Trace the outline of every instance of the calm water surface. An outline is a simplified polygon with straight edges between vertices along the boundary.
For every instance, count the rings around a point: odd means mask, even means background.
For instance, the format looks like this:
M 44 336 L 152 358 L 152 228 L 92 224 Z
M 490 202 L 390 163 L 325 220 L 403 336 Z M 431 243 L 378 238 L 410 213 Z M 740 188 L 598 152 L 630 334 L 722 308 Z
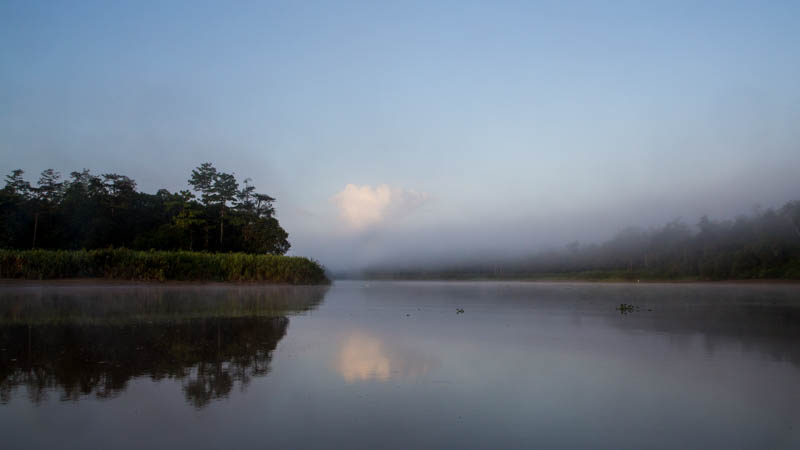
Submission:
M 31 448 L 535 448 L 787 448 L 800 448 L 800 285 L 523 283 L 485 282 L 338 282 L 330 287 L 273 287 L 230 285 L 0 284 L 0 448 Z M 620 302 L 637 306 L 632 312 L 617 310 Z

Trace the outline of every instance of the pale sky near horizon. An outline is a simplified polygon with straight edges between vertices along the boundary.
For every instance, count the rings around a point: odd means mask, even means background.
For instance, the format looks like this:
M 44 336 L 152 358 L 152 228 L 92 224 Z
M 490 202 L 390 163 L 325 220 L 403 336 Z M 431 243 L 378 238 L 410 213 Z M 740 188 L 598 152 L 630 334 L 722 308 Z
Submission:
M 800 197 L 800 2 L 201 2 L 41 2 L 0 0 L 0 171 L 23 168 L 31 179 L 48 166 L 65 173 L 83 168 L 130 175 L 144 191 L 185 189 L 190 169 L 207 160 L 277 198 L 278 217 L 289 232 L 294 253 L 316 257 L 331 268 L 350 268 L 399 255 L 433 259 L 490 249 L 512 252 L 607 238 L 622 225 L 655 225 L 680 216 L 692 224 L 701 213 L 723 218 L 749 211 L 752 205 L 775 206 Z

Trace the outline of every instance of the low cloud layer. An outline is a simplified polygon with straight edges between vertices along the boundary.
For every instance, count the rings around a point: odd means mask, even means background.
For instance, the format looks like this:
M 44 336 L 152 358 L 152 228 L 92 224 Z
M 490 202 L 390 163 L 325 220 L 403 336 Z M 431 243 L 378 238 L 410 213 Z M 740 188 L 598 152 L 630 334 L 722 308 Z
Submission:
M 391 187 L 385 184 L 374 187 L 367 185 L 362 186 L 351 184 L 347 184 L 344 189 L 332 198 L 333 203 L 338 207 L 341 219 L 352 229 L 359 230 L 378 225 L 390 219 L 398 220 L 409 215 L 425 203 L 429 198 L 428 194 L 406 189 Z

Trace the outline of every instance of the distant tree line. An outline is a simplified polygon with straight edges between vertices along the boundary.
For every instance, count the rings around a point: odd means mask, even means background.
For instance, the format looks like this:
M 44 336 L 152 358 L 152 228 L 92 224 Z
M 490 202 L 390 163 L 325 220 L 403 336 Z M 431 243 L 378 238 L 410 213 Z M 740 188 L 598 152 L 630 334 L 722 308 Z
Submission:
M 792 201 L 777 209 L 768 209 L 741 216 L 733 220 L 714 221 L 705 216 L 693 227 L 679 220 L 651 229 L 627 227 L 605 243 L 584 245 L 574 242 L 559 250 L 550 251 L 512 260 L 499 258 L 459 263 L 442 264 L 437 267 L 397 269 L 389 267 L 374 267 L 366 271 L 367 277 L 390 278 L 459 278 L 482 277 L 492 278 L 561 277 L 565 278 L 690 279 L 734 279 L 777 278 L 800 279 L 800 201 Z
M 7 176 L 5 186 L 0 192 L 0 247 L 11 249 L 92 249 L 118 247 L 146 250 L 176 250 L 284 254 L 290 247 L 287 234 L 274 216 L 273 197 L 256 192 L 249 178 L 240 185 L 233 174 L 218 171 L 211 163 L 204 163 L 192 171 L 188 182 L 192 189 L 173 193 L 163 188 L 154 194 L 136 191 L 136 181 L 126 176 L 113 173 L 95 175 L 86 170 L 73 172 L 64 181 L 54 169 L 44 170 L 35 186 L 24 179 L 22 170 L 15 170 Z

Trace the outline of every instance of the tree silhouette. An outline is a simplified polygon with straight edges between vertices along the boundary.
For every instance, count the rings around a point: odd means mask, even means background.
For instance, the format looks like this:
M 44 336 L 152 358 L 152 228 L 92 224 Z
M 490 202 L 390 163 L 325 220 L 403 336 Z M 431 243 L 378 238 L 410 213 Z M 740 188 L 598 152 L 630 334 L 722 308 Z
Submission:
M 188 190 L 172 193 L 164 189 L 152 194 L 136 191 L 136 181 L 124 175 L 109 173 L 97 176 L 86 170 L 72 172 L 66 181 L 61 181 L 58 173 L 51 169 L 43 171 L 37 187 L 32 187 L 24 178 L 23 170 L 15 170 L 6 177 L 6 185 L 0 192 L 0 248 L 29 248 L 68 249 L 118 247 L 138 249 L 228 251 L 283 254 L 289 249 L 288 235 L 274 216 L 273 196 L 257 193 L 249 178 L 241 189 L 234 175 L 219 171 L 210 163 L 203 163 L 191 172 L 189 183 L 200 199 Z M 205 232 L 205 243 L 198 245 L 196 236 Z

